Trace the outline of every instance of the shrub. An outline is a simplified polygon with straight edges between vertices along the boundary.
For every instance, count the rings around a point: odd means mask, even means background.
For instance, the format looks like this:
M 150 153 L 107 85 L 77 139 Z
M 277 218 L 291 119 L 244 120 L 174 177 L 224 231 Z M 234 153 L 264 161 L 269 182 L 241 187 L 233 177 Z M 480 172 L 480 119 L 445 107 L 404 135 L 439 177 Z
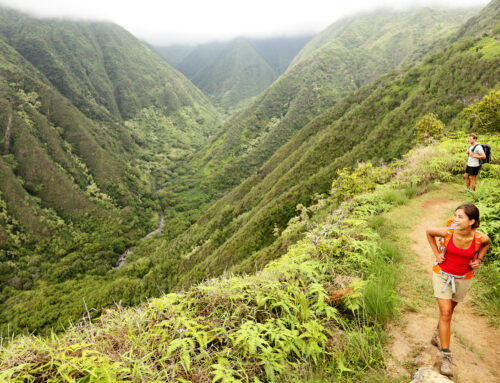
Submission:
M 347 167 L 337 171 L 337 176 L 335 180 L 332 184 L 332 195 L 337 202 L 343 201 L 353 197 L 353 196 L 374 190 L 377 184 L 382 184 L 388 181 L 395 172 L 390 168 L 385 166 L 375 167 L 369 162 L 361 163 L 352 171 Z
M 443 136 L 445 127 L 444 123 L 440 121 L 434 113 L 429 113 L 423 117 L 416 123 L 415 128 L 417 133 L 416 138 L 417 144 L 422 144 L 430 141 L 433 139 L 438 139 Z

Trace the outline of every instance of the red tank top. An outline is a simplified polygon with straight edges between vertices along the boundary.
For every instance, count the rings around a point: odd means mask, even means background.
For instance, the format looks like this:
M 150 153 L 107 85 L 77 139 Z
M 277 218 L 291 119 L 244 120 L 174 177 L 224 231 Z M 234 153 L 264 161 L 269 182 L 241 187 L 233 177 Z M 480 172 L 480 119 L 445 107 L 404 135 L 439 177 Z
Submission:
M 440 264 L 441 270 L 445 272 L 450 274 L 457 275 L 464 275 L 471 270 L 469 263 L 473 260 L 475 252 L 474 240 L 468 249 L 464 249 L 456 247 L 453 242 L 453 236 L 449 242 L 446 251 L 445 257 L 445 261 Z

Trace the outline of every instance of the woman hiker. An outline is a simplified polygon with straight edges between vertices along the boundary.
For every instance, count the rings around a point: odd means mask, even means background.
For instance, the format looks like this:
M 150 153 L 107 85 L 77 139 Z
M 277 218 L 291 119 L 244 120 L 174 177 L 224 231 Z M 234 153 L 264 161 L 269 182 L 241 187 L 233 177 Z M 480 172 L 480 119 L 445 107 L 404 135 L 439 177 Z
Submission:
M 453 376 L 452 363 L 452 354 L 450 350 L 450 325 L 454 309 L 458 303 L 463 301 L 471 285 L 474 270 L 478 269 L 489 247 L 490 241 L 488 236 L 475 230 L 480 224 L 479 211 L 474 204 L 465 204 L 458 207 L 454 214 L 451 227 L 431 228 L 426 231 L 428 241 L 436 259 L 433 269 L 433 278 L 434 294 L 437 299 L 439 310 L 439 321 L 431 342 L 441 350 L 441 374 L 448 376 Z M 443 238 L 439 248 L 435 237 Z

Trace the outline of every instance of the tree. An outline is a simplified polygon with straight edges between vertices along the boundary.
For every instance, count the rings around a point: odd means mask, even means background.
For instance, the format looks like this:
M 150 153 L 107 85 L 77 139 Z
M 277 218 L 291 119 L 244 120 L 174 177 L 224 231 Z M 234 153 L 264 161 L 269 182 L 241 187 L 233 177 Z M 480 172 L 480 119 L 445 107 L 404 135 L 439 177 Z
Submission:
M 473 119 L 472 128 L 477 131 L 494 132 L 500 132 L 500 90 L 491 90 L 481 101 L 465 109 L 465 112 Z

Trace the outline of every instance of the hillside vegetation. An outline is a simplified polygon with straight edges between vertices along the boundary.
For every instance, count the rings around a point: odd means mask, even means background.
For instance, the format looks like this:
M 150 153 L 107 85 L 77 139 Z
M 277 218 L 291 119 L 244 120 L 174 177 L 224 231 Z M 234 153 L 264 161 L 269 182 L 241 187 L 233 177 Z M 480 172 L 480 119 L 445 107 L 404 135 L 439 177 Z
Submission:
M 92 323 L 85 317 L 64 334 L 47 338 L 31 336 L 12 339 L 0 349 L 0 378 L 14 382 L 37 381 L 139 381 L 228 382 L 355 381 L 380 381 L 374 378 L 383 374 L 385 381 L 396 381 L 396 377 L 384 370 L 385 325 L 394 315 L 399 300 L 395 292 L 398 281 L 400 255 L 380 215 L 441 183 L 456 180 L 456 173 L 463 168 L 463 144 L 466 134 L 458 134 L 456 138 L 439 141 L 430 146 L 415 148 L 402 159 L 387 166 L 376 167 L 367 161 L 351 171 L 343 170 L 344 182 L 333 181 L 331 191 L 291 221 L 279 237 L 300 239 L 281 257 L 253 275 L 238 277 L 229 275 L 207 281 L 180 293 L 172 293 L 150 301 L 137 309 L 125 309 L 120 306 L 108 311 L 96 322 Z M 500 229 L 497 224 L 500 207 L 500 164 L 485 165 L 479 190 L 464 197 L 478 205 L 482 214 L 482 230 L 492 238 L 492 245 L 478 278 L 498 278 Z M 498 133 L 482 137 L 492 145 L 494 152 L 500 149 L 500 137 Z M 498 291 L 491 285 L 491 289 L 482 291 L 483 299 L 499 301 Z
M 166 180 L 175 164 L 198 148 L 218 128 L 218 115 L 203 94 L 179 73 L 127 32 L 116 25 L 36 19 L 0 7 L 0 203 L 3 217 L 0 227 L 0 329 L 7 331 L 9 321 L 27 307 L 19 296 L 50 288 L 52 292 L 36 302 L 37 308 L 29 307 L 27 314 L 31 321 L 29 325 L 19 317 L 19 328 L 39 329 L 56 325 L 60 319 L 65 327 L 67 318 L 80 316 L 82 298 L 73 296 L 81 288 L 86 290 L 83 296 L 100 294 L 101 279 L 113 269 L 122 253 L 157 224 L 160 207 L 156 194 L 156 184 Z M 51 311 L 49 301 L 57 306 L 57 291 L 62 299 L 61 309 L 73 314 L 62 316 L 58 310 Z M 19 305 L 13 312 L 4 308 L 11 304 Z M 152 160 L 162 165 L 151 169 Z M 100 297 L 90 304 L 99 306 Z M 41 315 L 47 305 L 47 315 Z
M 317 54 L 319 50 L 335 45 L 340 48 L 349 48 L 362 58 L 356 62 L 358 68 L 365 67 L 364 73 L 360 73 L 360 82 L 365 82 L 367 78 L 379 75 L 380 65 L 387 70 L 397 65 L 402 61 L 410 64 L 427 52 L 431 46 L 439 47 L 444 45 L 444 41 L 440 41 L 437 36 L 444 37 L 458 25 L 463 23 L 479 10 L 466 9 L 450 10 L 438 10 L 427 8 L 423 8 L 410 12 L 393 12 L 381 11 L 370 13 L 363 13 L 349 17 L 345 17 L 331 25 L 307 44 L 293 60 L 290 65 L 292 67 Z M 417 26 L 412 29 L 407 26 Z
M 436 41 L 446 36 L 464 20 L 467 13 L 450 11 L 450 15 L 431 10 L 418 10 L 405 13 L 383 12 L 351 18 L 347 27 L 342 19 L 331 27 L 343 28 L 343 34 L 339 36 L 321 33 L 329 43 L 317 49 L 314 54 L 291 67 L 250 105 L 227 121 L 220 132 L 215 136 L 188 162 L 179 169 L 178 177 L 164 190 L 164 200 L 168 200 L 170 222 L 175 223 L 169 229 L 174 236 L 179 229 L 185 229 L 200 216 L 200 206 L 205 207 L 257 172 L 271 156 L 309 123 L 348 94 L 394 68 L 404 60 L 415 61 L 429 51 L 445 45 Z M 440 21 L 449 27 L 436 30 L 427 26 Z M 371 50 L 359 42 L 366 40 L 377 47 Z M 314 40 L 303 49 L 308 50 Z M 381 33 L 379 26 L 384 23 Z
M 311 37 L 307 36 L 283 37 L 258 39 L 240 37 L 228 42 L 218 42 L 202 44 L 194 46 L 176 45 L 154 48 L 163 58 L 189 78 L 218 106 L 227 113 L 230 113 L 263 91 L 280 75 L 285 71 L 292 60 L 295 56 Z
M 195 108 L 193 112 L 213 112 L 210 105 L 200 93 L 186 78 L 170 67 L 160 57 L 122 28 L 110 23 L 76 22 L 57 20 L 43 20 L 35 19 L 14 11 L 2 9 L 0 13 L 1 26 L 0 33 L 3 39 L 41 72 L 61 93 L 90 118 L 107 119 L 104 110 L 124 120 L 134 117 L 141 109 L 152 106 L 169 108 L 169 114 L 187 107 Z
M 271 67 L 264 59 L 248 42 L 243 39 L 236 39 L 225 46 L 223 50 L 210 62 L 196 73 L 192 78 L 193 83 L 199 87 L 206 95 L 208 95 L 214 104 L 221 107 L 226 110 L 239 104 L 239 103 L 259 94 L 264 90 L 275 80 L 276 76 L 274 71 Z
M 461 37 L 444 49 L 427 57 L 421 64 L 391 73 L 349 95 L 308 124 L 276 152 L 259 170 L 214 204 L 186 231 L 172 241 L 159 242 L 156 246 L 154 260 L 148 278 L 174 271 L 166 287 L 174 285 L 188 286 L 193 282 L 227 271 L 253 271 L 286 250 L 287 242 L 274 234 L 283 231 L 287 223 L 295 214 L 297 205 L 309 206 L 317 199 L 316 194 L 328 193 L 332 179 L 336 177 L 341 169 L 354 166 L 357 162 L 369 160 L 377 164 L 386 162 L 401 155 L 415 144 L 417 123 L 427 114 L 433 113 L 451 130 L 467 130 L 474 119 L 465 109 L 498 85 L 500 62 L 500 48 L 498 22 L 492 18 L 492 24 L 485 26 L 479 35 L 475 31 L 461 32 Z M 215 190 L 205 167 L 205 175 L 192 181 L 203 180 L 199 188 L 195 186 L 180 195 L 168 194 L 180 201 L 183 195 L 199 196 L 201 190 Z M 498 2 L 493 2 L 467 25 L 476 25 L 495 12 L 499 14 Z M 220 180 L 226 184 L 239 177 L 246 167 L 236 168 L 236 160 L 226 166 L 233 171 Z M 185 223 L 177 219 L 171 221 L 176 227 L 166 226 L 173 232 Z M 252 164 L 249 157 L 244 157 L 247 165 Z M 191 207 L 182 199 L 184 209 Z

